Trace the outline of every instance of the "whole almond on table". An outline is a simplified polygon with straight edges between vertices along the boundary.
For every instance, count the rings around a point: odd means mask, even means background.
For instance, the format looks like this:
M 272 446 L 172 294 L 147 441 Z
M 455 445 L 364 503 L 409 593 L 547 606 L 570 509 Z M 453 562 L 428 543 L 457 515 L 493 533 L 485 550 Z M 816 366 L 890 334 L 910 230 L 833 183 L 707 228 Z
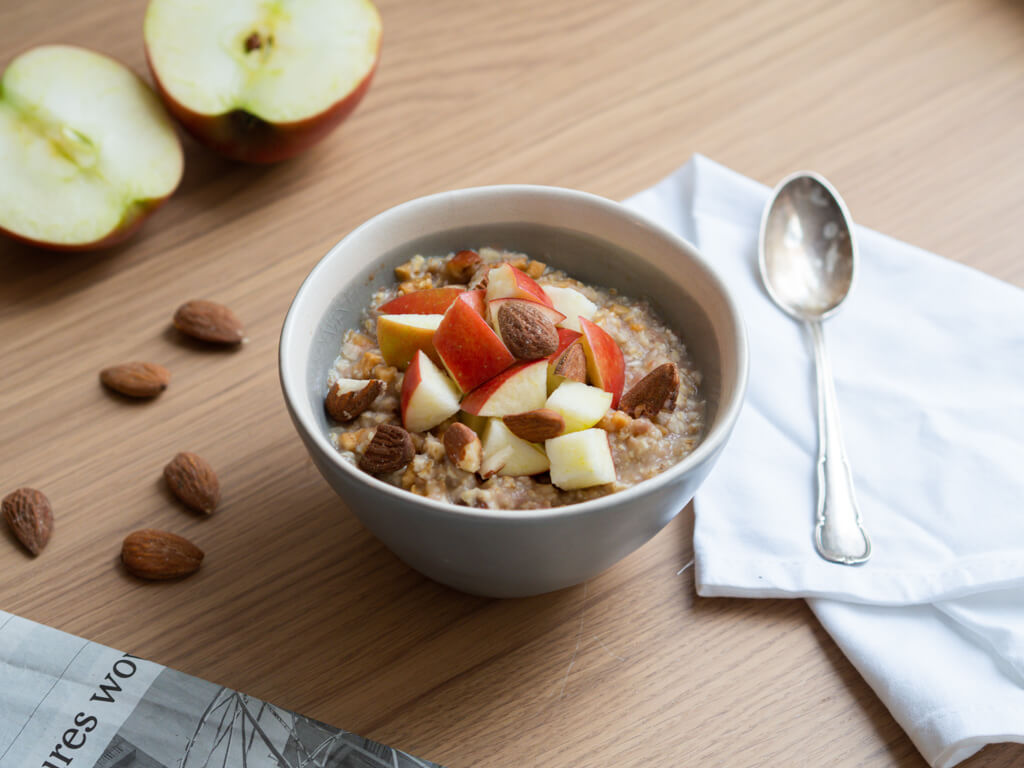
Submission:
M 5 497 L 0 505 L 3 516 L 11 530 L 18 539 L 33 556 L 38 555 L 48 542 L 52 533 L 53 525 L 52 509 L 49 501 L 43 493 L 35 489 L 24 487 L 16 490 Z
M 169 370 L 157 364 L 145 362 L 130 362 L 105 368 L 99 374 L 101 383 L 110 389 L 123 395 L 136 398 L 148 398 L 157 396 L 165 390 L 169 384 L 170 378 Z
M 363 454 L 358 461 L 358 467 L 371 474 L 388 474 L 404 467 L 410 462 L 415 454 L 415 449 L 410 435 L 404 428 L 391 424 L 381 424 L 377 428 L 372 439 Z
M 680 383 L 678 368 L 674 363 L 669 362 L 658 366 L 640 380 L 623 395 L 617 408 L 634 418 L 645 417 L 652 420 L 664 407 L 668 410 L 674 409 Z
M 558 347 L 559 340 L 556 327 L 542 310 L 530 306 L 528 302 L 503 303 L 497 314 L 497 323 L 500 337 L 514 357 L 520 360 L 534 360 L 553 354 Z
M 173 320 L 174 327 L 184 334 L 202 341 L 218 344 L 233 345 L 241 343 L 244 339 L 244 327 L 235 314 L 226 306 L 208 300 L 193 300 L 185 303 L 176 310 Z
M 350 380 L 335 382 L 332 386 L 325 400 L 325 408 L 329 416 L 334 420 L 342 423 L 352 421 L 371 406 L 384 391 L 386 386 L 382 380 L 372 379 L 358 384 Z M 357 389 L 351 388 L 360 385 L 364 385 Z
M 482 444 L 476 433 L 466 425 L 459 421 L 450 425 L 446 430 L 443 436 L 443 444 L 449 460 L 457 467 L 465 471 L 473 473 L 480 469 L 482 456 Z
M 540 443 L 559 435 L 565 430 L 565 420 L 561 414 L 551 409 L 542 408 L 517 414 L 507 415 L 501 418 L 505 424 L 514 435 L 529 442 Z
M 204 552 L 187 539 L 169 532 L 151 529 L 142 529 L 129 534 L 123 541 L 121 557 L 125 568 L 135 576 L 150 580 L 165 580 L 187 576 L 198 570 L 204 557 Z
M 220 500 L 220 492 L 219 481 L 212 467 L 198 455 L 188 452 L 183 452 L 177 454 L 164 468 L 163 474 L 169 489 L 187 508 L 210 515 L 214 512 Z

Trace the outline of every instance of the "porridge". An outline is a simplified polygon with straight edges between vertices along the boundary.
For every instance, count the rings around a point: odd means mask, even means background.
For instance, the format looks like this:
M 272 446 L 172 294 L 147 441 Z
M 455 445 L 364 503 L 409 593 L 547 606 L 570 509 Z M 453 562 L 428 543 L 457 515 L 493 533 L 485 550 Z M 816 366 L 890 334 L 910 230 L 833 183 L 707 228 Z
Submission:
M 522 254 L 485 248 L 432 257 L 415 256 L 395 269 L 396 283 L 375 293 L 359 327 L 348 331 L 327 381 L 326 411 L 334 424 L 329 436 L 342 455 L 361 469 L 405 490 L 438 500 L 480 508 L 533 509 L 576 503 L 625 489 L 668 469 L 693 451 L 704 433 L 704 403 L 699 393 L 700 377 L 678 336 L 661 322 L 648 303 L 580 282 Z

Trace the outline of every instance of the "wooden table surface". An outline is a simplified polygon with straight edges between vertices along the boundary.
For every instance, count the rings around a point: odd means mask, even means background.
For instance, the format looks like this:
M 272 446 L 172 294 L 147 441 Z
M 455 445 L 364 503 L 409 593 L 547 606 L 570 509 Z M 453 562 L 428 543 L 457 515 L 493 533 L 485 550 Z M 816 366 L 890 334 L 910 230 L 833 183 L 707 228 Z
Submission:
M 462 595 L 427 581 L 391 555 L 354 520 L 314 469 L 285 415 L 276 374 L 276 343 L 285 311 L 302 278 L 328 248 L 365 218 L 409 198 L 450 188 L 502 182 L 553 183 L 621 199 L 660 180 L 697 151 L 769 185 L 798 167 L 820 170 L 840 188 L 859 222 L 1024 286 L 1020 225 L 1024 198 L 1024 5 L 1012 0 L 892 0 L 888 2 L 655 0 L 509 0 L 497 4 L 464 0 L 381 1 L 385 41 L 378 75 L 365 101 L 341 129 L 304 157 L 272 168 L 227 163 L 188 141 L 182 187 L 134 240 L 109 252 L 67 257 L 0 242 L 0 475 L 4 493 L 23 484 L 44 489 L 55 507 L 56 533 L 36 561 L 0 536 L 0 607 L 244 691 L 453 767 L 703 765 L 923 766 L 914 746 L 801 602 L 696 598 L 691 570 L 676 574 L 692 557 L 689 509 L 642 549 L 586 585 L 531 599 L 496 601 Z M 140 0 L 37 0 L 0 3 L 0 54 L 4 62 L 31 45 L 71 41 L 113 54 L 144 74 Z M 116 563 L 124 534 L 143 526 L 171 529 L 194 539 L 208 554 L 200 574 L 179 583 L 148 585 L 126 576 Z M 208 351 L 182 342 L 168 327 L 175 306 L 194 296 L 223 301 L 246 321 L 251 342 L 238 352 Z M 165 462 L 179 450 L 197 451 L 219 468 L 224 508 L 209 520 L 185 514 L 167 495 L 159 478 Z M 153 360 L 172 369 L 172 387 L 153 403 L 129 404 L 101 390 L 98 369 L 131 358 Z M 1024 764 L 1021 745 L 997 745 L 965 763 L 973 768 Z

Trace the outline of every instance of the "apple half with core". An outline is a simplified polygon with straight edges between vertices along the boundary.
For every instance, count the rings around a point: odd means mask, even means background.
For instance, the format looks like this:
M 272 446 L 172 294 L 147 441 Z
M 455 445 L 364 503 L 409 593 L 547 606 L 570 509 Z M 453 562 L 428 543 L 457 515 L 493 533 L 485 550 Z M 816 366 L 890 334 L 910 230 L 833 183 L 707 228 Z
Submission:
M 0 82 L 0 231 L 32 244 L 56 250 L 86 250 L 109 246 L 129 236 L 177 187 L 183 172 L 183 152 L 172 123 L 157 97 L 139 77 L 112 58 L 81 48 L 59 44 L 33 48 L 14 59 L 7 67 Z
M 459 410 L 459 393 L 453 382 L 420 350 L 416 354 L 403 379 L 400 402 L 402 422 L 406 430 L 413 432 L 422 432 L 437 426 Z
M 603 328 L 583 317 L 579 317 L 582 339 L 587 362 L 587 371 L 590 382 L 613 395 L 612 408 L 616 407 L 621 396 L 625 381 L 625 363 L 623 354 L 617 343 Z
M 484 431 L 482 443 L 482 458 L 480 470 L 481 477 L 487 478 L 495 474 L 502 476 L 521 476 L 538 474 L 549 469 L 549 461 L 544 451 L 539 446 L 522 439 L 512 433 L 510 429 L 499 419 L 491 419 Z
M 444 316 L 437 314 L 397 314 L 397 315 L 380 315 L 377 320 L 377 333 L 378 345 L 385 360 L 388 364 L 404 370 L 410 363 L 418 350 L 423 350 L 434 362 L 441 363 L 434 346 L 434 336 Z
M 158 90 L 172 113 L 197 140 L 233 159 L 258 163 L 274 162 L 294 156 L 326 136 L 351 113 L 367 91 L 380 54 L 381 18 L 370 0 L 238 0 L 228 3 L 187 0 L 150 0 L 143 25 L 147 59 Z

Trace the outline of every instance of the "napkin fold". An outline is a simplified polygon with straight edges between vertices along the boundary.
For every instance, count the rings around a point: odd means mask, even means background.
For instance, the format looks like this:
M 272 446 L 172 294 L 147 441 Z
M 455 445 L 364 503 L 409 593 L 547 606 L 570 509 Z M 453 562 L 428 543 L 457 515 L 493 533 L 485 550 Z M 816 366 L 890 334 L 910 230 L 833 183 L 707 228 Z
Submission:
M 694 543 L 698 593 L 704 596 L 805 597 L 824 626 L 905 729 L 931 765 L 942 768 L 956 764 L 990 742 L 1024 740 L 1024 474 L 1024 293 L 1006 283 L 864 228 L 855 228 L 861 256 L 854 288 L 842 310 L 825 324 L 845 439 L 861 512 L 875 549 L 870 563 L 854 568 L 826 563 L 813 551 L 817 441 L 813 355 L 805 329 L 772 304 L 757 275 L 757 236 L 769 189 L 698 155 L 665 181 L 627 201 L 627 205 L 694 243 L 737 299 L 748 330 L 751 359 L 747 399 L 729 446 L 697 495 Z

